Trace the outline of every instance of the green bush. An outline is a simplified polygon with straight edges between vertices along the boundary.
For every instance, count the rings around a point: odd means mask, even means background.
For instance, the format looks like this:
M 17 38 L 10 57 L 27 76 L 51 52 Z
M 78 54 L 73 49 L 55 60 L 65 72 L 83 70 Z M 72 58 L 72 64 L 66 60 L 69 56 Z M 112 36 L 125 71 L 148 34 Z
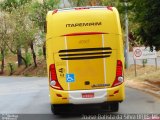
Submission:
M 38 51 L 38 55 L 40 58 L 43 54 L 43 53 L 42 49 L 39 49 Z
M 31 53 L 26 53 L 25 60 L 26 58 L 27 65 L 31 65 L 32 56 Z
M 147 63 L 147 59 L 143 59 L 142 62 L 144 68 Z
M 0 61 L 2 61 L 3 57 L 1 53 L 0 56 Z
M 9 73 L 11 76 L 14 72 L 16 67 L 15 63 L 8 63 L 8 68 L 10 73 Z

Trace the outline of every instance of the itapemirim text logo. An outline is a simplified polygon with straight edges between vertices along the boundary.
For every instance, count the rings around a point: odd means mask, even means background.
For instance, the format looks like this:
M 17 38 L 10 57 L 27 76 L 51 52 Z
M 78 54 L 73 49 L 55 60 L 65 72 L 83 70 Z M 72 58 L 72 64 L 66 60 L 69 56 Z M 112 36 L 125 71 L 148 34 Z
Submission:
M 66 27 L 81 27 L 94 26 L 98 26 L 102 25 L 102 22 L 89 22 L 85 23 L 76 23 L 70 24 L 66 24 Z

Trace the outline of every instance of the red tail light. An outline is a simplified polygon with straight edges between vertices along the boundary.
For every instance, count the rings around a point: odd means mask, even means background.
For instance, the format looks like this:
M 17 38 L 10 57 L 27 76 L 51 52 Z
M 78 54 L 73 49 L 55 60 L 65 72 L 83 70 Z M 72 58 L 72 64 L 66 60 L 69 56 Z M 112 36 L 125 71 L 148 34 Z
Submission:
M 107 9 L 111 11 L 113 11 L 112 7 L 111 6 L 107 6 Z
M 116 76 L 122 76 L 122 68 L 123 70 L 122 66 L 122 62 L 119 60 L 117 60 L 117 65 L 116 72 Z
M 54 9 L 56 10 L 53 10 L 52 15 L 58 12 L 58 9 Z
M 57 77 L 55 66 L 55 64 L 51 64 L 49 70 L 50 76 L 49 80 L 50 78 L 50 85 L 51 87 L 59 90 L 63 90 L 63 89 L 59 83 Z
M 116 77 L 114 82 L 112 86 L 113 87 L 117 86 L 123 83 L 123 72 L 122 74 L 123 68 L 122 61 L 121 60 L 117 60 L 116 74 Z

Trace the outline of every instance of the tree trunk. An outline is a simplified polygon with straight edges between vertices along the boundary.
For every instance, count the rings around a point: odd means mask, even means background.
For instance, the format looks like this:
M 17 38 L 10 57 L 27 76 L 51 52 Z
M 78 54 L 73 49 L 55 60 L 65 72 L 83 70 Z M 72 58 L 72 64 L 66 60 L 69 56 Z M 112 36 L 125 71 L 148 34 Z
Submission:
M 22 64 L 22 60 L 21 55 L 22 57 L 21 48 L 17 48 L 17 54 L 18 66 L 19 68 Z
M 32 41 L 30 45 L 30 46 L 32 53 L 33 58 L 35 67 L 37 67 L 36 56 L 34 49 L 34 46 Z
M 24 62 L 26 69 L 28 66 L 26 59 L 22 56 L 22 55 L 20 56 L 19 56 Z
M 4 72 L 4 51 L 5 50 L 1 49 L 2 60 L 1 61 L 1 74 L 5 73 Z
M 43 54 L 45 60 L 46 58 L 46 42 L 44 40 L 43 47 Z M 44 32 L 46 35 L 47 31 L 47 22 L 45 20 L 44 27 Z
M 19 47 L 20 51 L 19 53 L 21 54 L 18 54 L 18 50 L 19 51 L 17 48 L 17 52 L 16 52 L 9 47 L 10 46 L 6 44 L 11 52 L 14 54 L 17 54 L 17 58 L 20 60 L 21 58 L 21 62 L 20 62 L 22 65 L 22 61 L 23 59 L 26 69 L 28 66 L 26 59 L 22 56 L 21 51 L 21 49 Z
M 21 49 L 22 48 L 18 48 L 17 51 L 17 55 L 18 63 L 18 67 L 19 67 L 23 64 L 22 61 L 23 59 L 26 69 L 28 66 L 26 59 L 22 56 Z
M 45 60 L 46 58 L 46 42 L 44 42 L 43 47 L 43 54 Z
M 13 75 L 14 69 L 13 68 L 13 64 L 11 63 L 9 63 L 10 73 L 10 75 Z

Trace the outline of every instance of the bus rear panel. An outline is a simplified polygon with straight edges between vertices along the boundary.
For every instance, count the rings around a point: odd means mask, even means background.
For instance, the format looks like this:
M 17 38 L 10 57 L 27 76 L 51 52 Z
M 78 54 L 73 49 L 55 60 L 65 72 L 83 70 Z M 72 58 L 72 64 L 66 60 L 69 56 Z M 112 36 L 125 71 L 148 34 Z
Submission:
M 113 7 L 108 8 L 108 7 L 88 7 L 84 8 L 78 9 L 77 8 L 49 11 L 47 17 L 47 37 L 46 42 L 47 64 L 51 105 L 52 105 L 55 113 L 57 106 L 68 104 L 83 104 L 108 103 L 112 103 L 113 110 L 117 111 L 118 107 L 118 103 L 124 100 L 125 95 L 124 90 L 124 83 L 123 76 L 124 62 L 123 45 L 121 29 L 118 11 Z

